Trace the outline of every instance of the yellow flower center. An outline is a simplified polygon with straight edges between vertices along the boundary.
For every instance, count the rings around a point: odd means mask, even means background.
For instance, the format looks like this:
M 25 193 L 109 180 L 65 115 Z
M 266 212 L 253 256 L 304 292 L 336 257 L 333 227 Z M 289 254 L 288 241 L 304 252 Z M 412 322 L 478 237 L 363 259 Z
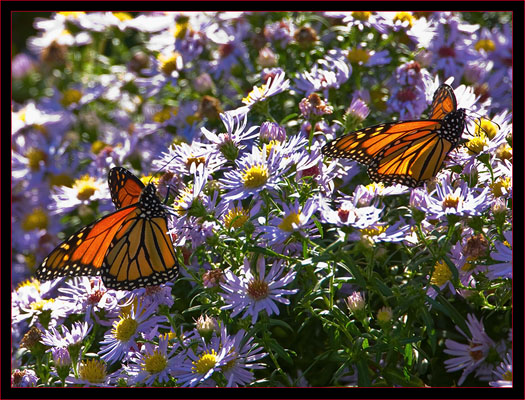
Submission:
M 47 158 L 45 153 L 42 150 L 34 148 L 30 148 L 27 153 L 26 156 L 28 158 L 28 162 L 29 168 L 33 171 L 38 171 L 40 168 L 40 163 L 43 162 L 45 163 Z
M 412 27 L 413 23 L 413 15 L 407 12 L 398 12 L 394 18 L 394 22 L 401 21 L 401 22 L 408 21 L 409 25 L 409 27 Z
M 271 150 L 271 149 L 275 147 L 277 150 L 277 148 L 280 144 L 280 142 L 276 140 L 271 140 L 270 142 L 266 144 L 266 157 L 268 158 L 270 154 Z
M 31 309 L 35 310 L 36 311 L 42 311 L 45 305 L 50 303 L 54 303 L 55 299 L 51 298 L 53 299 L 45 299 L 31 303 L 30 305 Z
M 85 12 L 59 12 L 56 14 L 62 15 L 66 17 L 70 17 L 76 19 L 80 18 L 81 16 L 85 15 Z
M 430 281 L 430 283 L 437 286 L 441 286 L 449 281 L 452 276 L 452 273 L 449 268 L 443 261 L 436 263 Z
M 32 213 L 27 215 L 22 222 L 22 228 L 26 231 L 30 231 L 36 229 L 46 229 L 48 225 L 48 219 L 47 215 L 42 208 L 35 208 Z
M 292 232 L 294 229 L 294 224 L 297 226 L 300 222 L 300 213 L 295 213 L 293 212 L 288 215 L 284 217 L 282 221 L 278 226 L 281 230 L 288 232 Z
M 263 96 L 266 90 L 267 86 L 264 84 L 259 87 L 254 87 L 252 91 L 248 94 L 249 95 L 241 100 L 245 104 L 250 104 L 254 101 L 259 100 L 263 100 L 264 98 Z
M 176 111 L 177 110 L 172 107 L 166 107 L 154 114 L 152 118 L 154 122 L 161 123 L 168 121 L 172 116 L 172 115 L 176 115 Z
M 458 209 L 457 208 L 458 206 L 460 201 L 460 197 L 453 194 L 448 194 L 443 201 L 442 204 L 443 209 L 452 208 Z
M 217 359 L 217 354 L 215 350 L 211 350 L 210 354 L 207 352 L 201 355 L 197 361 L 192 362 L 193 366 L 192 369 L 194 373 L 201 374 L 205 374 L 212 368 L 216 365 Z
M 64 173 L 65 174 L 56 174 L 58 175 L 51 174 L 49 178 L 50 186 L 61 186 L 72 187 L 75 180 L 68 175 Z
M 489 186 L 496 197 L 502 196 L 505 191 L 505 194 L 509 192 L 510 187 L 512 186 L 511 179 L 510 177 L 500 177 L 493 183 L 489 184 Z
M 229 229 L 233 228 L 237 229 L 243 226 L 249 218 L 249 211 L 243 208 L 236 207 L 229 210 L 227 214 L 224 216 L 224 220 L 225 226 Z
M 497 158 L 503 161 L 504 160 L 511 160 L 512 158 L 512 149 L 509 145 L 504 143 L 499 146 L 496 150 L 496 154 Z
M 392 316 L 392 311 L 390 307 L 383 307 L 378 311 L 377 316 L 378 321 L 383 323 L 388 322 L 391 320 Z
M 121 21 L 124 21 L 133 19 L 133 17 L 129 14 L 126 12 L 113 12 L 113 15 L 118 19 Z
M 90 199 L 97 189 L 98 191 L 98 186 L 93 178 L 88 175 L 84 175 L 84 176 L 77 180 L 75 182 L 73 186 L 77 193 L 77 198 L 82 201 Z
M 362 234 L 362 236 L 367 236 L 372 237 L 377 236 L 386 231 L 386 230 L 388 226 L 384 225 L 384 226 L 371 227 L 362 229 L 360 230 Z
M 188 186 L 184 188 L 184 190 L 180 192 L 179 196 L 175 199 L 173 206 L 173 207 L 177 212 L 180 216 L 182 216 L 187 212 L 189 207 L 190 207 L 189 200 L 189 199 L 193 192 L 193 188 Z
M 166 75 L 171 75 L 175 71 L 182 67 L 182 59 L 179 53 L 173 52 L 171 55 L 167 56 L 159 53 L 158 60 L 160 63 L 160 68 L 162 72 Z
M 263 186 L 268 180 L 269 176 L 269 172 L 265 165 L 259 164 L 260 165 L 255 165 L 251 167 L 244 171 L 242 178 L 243 185 L 247 188 L 255 188 Z
M 154 350 L 153 354 L 145 356 L 142 365 L 142 369 L 146 371 L 151 374 L 155 374 L 161 372 L 166 368 L 167 364 L 167 359 L 162 353 L 157 350 Z
M 488 144 L 488 140 L 483 132 L 480 132 L 480 135 L 469 140 L 466 144 L 469 154 L 473 155 L 481 153 Z
M 112 332 L 115 338 L 122 342 L 127 342 L 135 333 L 138 326 L 138 322 L 132 318 L 128 316 L 123 316 L 125 317 L 120 316 L 120 321 L 114 325 Z
M 384 184 L 382 182 L 378 182 L 378 183 L 373 182 L 365 186 L 366 189 L 370 191 L 373 191 L 377 189 L 380 192 L 382 192 L 385 188 Z
M 352 16 L 356 19 L 362 21 L 367 21 L 370 17 L 372 13 L 370 12 L 352 12 Z
M 513 375 L 512 371 L 507 371 L 502 375 L 502 379 L 508 381 L 512 381 L 513 377 Z
M 479 51 L 482 49 L 486 51 L 487 52 L 491 52 L 495 50 L 495 44 L 492 40 L 488 39 L 481 39 L 475 44 L 475 48 L 478 52 Z
M 97 155 L 104 149 L 108 146 L 107 144 L 99 140 L 97 140 L 92 143 L 91 148 L 92 153 Z
M 40 290 L 40 283 L 37 279 L 33 278 L 30 279 L 32 280 L 26 280 L 18 284 L 16 290 L 18 291 L 20 288 L 25 287 L 31 286 L 36 288 L 39 292 Z
M 229 370 L 234 367 L 237 363 L 238 355 L 234 350 L 231 350 L 229 354 L 233 354 L 233 358 L 224 365 L 221 369 L 224 373 L 225 372 Z
M 481 136 L 482 133 L 492 140 L 496 135 L 498 132 L 498 128 L 496 124 L 491 121 L 484 118 L 481 118 L 476 125 L 475 132 L 476 134 Z
M 72 104 L 78 103 L 82 97 L 82 93 L 79 90 L 75 89 L 67 89 L 63 94 L 63 96 L 61 100 L 61 104 L 65 107 L 66 107 Z
M 82 379 L 92 383 L 104 383 L 106 376 L 106 366 L 101 360 L 91 360 L 83 361 L 78 368 L 79 377 Z
M 462 271 L 467 272 L 468 272 L 474 269 L 476 266 L 472 261 L 476 260 L 475 259 L 474 257 L 467 257 L 467 259 L 465 263 L 461 268 Z
M 176 18 L 176 22 L 174 35 L 176 39 L 184 39 L 184 38 L 189 27 L 190 27 L 189 22 L 189 17 L 185 16 L 180 16 Z
M 186 165 L 189 171 L 192 163 L 195 163 L 196 165 L 197 166 L 201 164 L 205 164 L 206 160 L 204 156 L 197 157 L 193 156 L 189 156 L 186 160 Z
M 357 63 L 361 62 L 365 63 L 369 60 L 370 56 L 367 50 L 360 48 L 356 48 L 354 49 L 350 49 L 348 53 L 347 58 L 350 62 Z

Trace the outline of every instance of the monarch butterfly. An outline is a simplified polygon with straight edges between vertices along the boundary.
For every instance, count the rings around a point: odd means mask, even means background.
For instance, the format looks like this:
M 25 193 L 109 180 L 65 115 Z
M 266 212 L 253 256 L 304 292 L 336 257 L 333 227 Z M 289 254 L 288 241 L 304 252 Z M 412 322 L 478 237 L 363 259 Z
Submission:
M 54 249 L 36 271 L 37 279 L 48 280 L 64 276 L 100 275 L 107 288 L 130 290 L 141 287 L 161 284 L 176 277 L 178 266 L 172 242 L 167 234 L 167 217 L 161 201 L 157 196 L 155 186 L 151 183 L 146 186 L 128 170 L 116 166 L 108 172 L 108 182 L 112 200 L 118 210 L 103 217 L 74 234 Z
M 367 171 L 371 180 L 388 184 L 400 183 L 410 187 L 422 186 L 423 182 L 435 176 L 439 170 L 447 154 L 458 145 L 465 126 L 465 109 L 457 109 L 457 104 L 453 89 L 448 84 L 442 84 L 434 93 L 429 120 L 411 120 L 385 123 L 370 127 L 347 134 L 323 146 L 322 153 L 328 156 L 335 157 L 350 158 L 367 166 Z

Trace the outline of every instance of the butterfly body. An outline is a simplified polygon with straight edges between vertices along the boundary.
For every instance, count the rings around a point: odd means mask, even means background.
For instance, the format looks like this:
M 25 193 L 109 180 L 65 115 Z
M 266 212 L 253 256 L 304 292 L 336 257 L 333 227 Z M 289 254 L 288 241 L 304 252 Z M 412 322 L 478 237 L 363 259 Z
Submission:
M 179 270 L 171 240 L 167 234 L 167 215 L 160 200 L 157 196 L 154 184 L 144 186 L 141 181 L 124 168 L 117 167 L 111 169 L 108 176 L 108 181 L 116 211 L 83 228 L 54 249 L 37 270 L 36 275 L 38 279 L 47 280 L 62 276 L 100 275 L 107 288 L 130 290 L 140 287 L 158 285 L 174 278 Z
M 435 93 L 431 109 L 430 120 L 412 120 L 380 124 L 347 134 L 325 145 L 322 149 L 323 154 L 333 157 L 350 158 L 367 166 L 368 174 L 373 181 L 389 184 L 399 183 L 412 187 L 420 186 L 427 180 L 435 176 L 439 170 L 447 154 L 458 145 L 465 126 L 465 110 L 456 108 L 456 101 L 452 88 L 444 83 Z

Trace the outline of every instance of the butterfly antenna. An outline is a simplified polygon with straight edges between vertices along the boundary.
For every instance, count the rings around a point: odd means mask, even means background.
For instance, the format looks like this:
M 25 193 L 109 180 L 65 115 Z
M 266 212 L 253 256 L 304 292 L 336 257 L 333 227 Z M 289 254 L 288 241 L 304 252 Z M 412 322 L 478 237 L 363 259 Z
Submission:
M 497 126 L 499 130 L 502 127 L 497 123 L 486 116 L 483 115 L 475 112 L 472 112 L 472 113 L 477 115 L 478 117 L 479 118 L 474 118 L 471 116 L 466 116 L 473 121 L 476 126 L 482 131 L 487 134 L 488 132 L 483 128 L 481 124 L 481 120 L 484 119 L 491 122 Z
M 150 183 L 153 177 L 154 176 L 162 170 L 178 156 L 176 155 L 175 155 L 165 163 L 151 175 L 150 181 Z

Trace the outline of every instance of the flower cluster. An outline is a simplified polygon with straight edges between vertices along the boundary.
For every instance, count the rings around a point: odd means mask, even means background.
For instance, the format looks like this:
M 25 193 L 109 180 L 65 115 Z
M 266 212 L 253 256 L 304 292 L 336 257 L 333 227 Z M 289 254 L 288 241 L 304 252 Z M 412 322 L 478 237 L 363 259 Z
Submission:
M 512 386 L 512 36 L 509 13 L 499 12 L 486 19 L 482 14 L 442 12 L 320 12 L 316 13 L 184 12 L 124 13 L 100 12 L 57 12 L 34 20 L 36 35 L 28 38 L 26 48 L 16 49 L 12 62 L 12 369 L 12 386 L 101 386 L 212 387 L 261 386 Z M 41 282 L 33 278 L 35 270 L 62 240 L 113 209 L 107 171 L 121 165 L 154 181 L 167 209 L 168 231 L 180 265 L 177 280 L 130 291 L 107 289 L 100 277 L 65 277 Z M 436 88 L 445 81 L 455 88 L 457 107 L 466 109 L 467 125 L 460 145 L 449 153 L 435 177 L 417 188 L 371 182 L 355 161 L 322 157 L 321 146 L 346 132 L 399 119 L 425 119 Z M 13 15 L 14 37 L 26 32 Z

